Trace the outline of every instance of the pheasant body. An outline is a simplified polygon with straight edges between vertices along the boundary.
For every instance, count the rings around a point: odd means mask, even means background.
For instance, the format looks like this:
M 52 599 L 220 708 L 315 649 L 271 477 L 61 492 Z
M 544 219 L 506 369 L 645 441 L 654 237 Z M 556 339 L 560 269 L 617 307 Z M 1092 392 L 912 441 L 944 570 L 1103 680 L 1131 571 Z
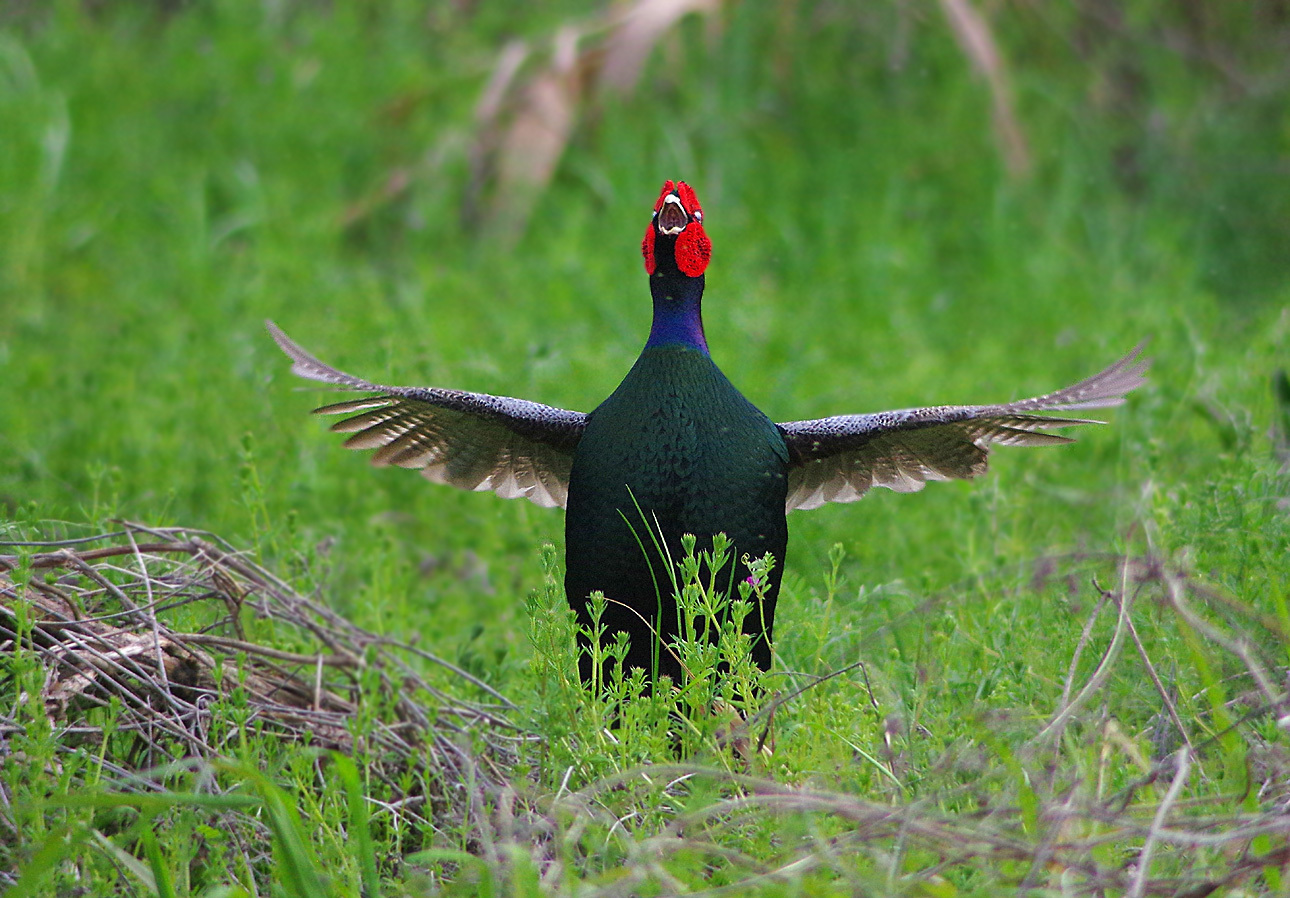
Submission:
M 607 644 L 622 630 L 629 636 L 627 665 L 681 684 L 683 671 L 671 647 L 679 632 L 673 582 L 683 534 L 694 534 L 699 552 L 710 549 L 714 533 L 725 533 L 734 547 L 716 582 L 728 590 L 750 574 L 741 559 L 773 555 L 776 566 L 756 591 L 763 603 L 744 619 L 754 661 L 765 670 L 770 666 L 774 616 L 787 544 L 786 511 L 857 500 L 874 485 L 909 493 L 932 481 L 983 475 L 991 445 L 1040 446 L 1072 441 L 1049 431 L 1097 421 L 1042 413 L 1116 406 L 1142 382 L 1146 365 L 1134 351 L 1103 371 L 1074 385 L 1039 397 L 1001 404 L 932 407 L 774 423 L 740 394 L 710 359 L 700 309 L 711 250 L 698 200 L 686 183 L 664 184 L 642 246 L 654 307 L 653 325 L 644 350 L 617 389 L 589 415 L 513 398 L 451 390 L 378 385 L 327 366 L 298 346 L 270 322 L 269 330 L 301 376 L 373 395 L 317 408 L 317 413 L 344 416 L 332 429 L 349 434 L 347 448 L 374 449 L 373 463 L 414 468 L 436 482 L 566 508 L 566 595 L 581 624 L 589 625 L 588 596 L 601 590 L 608 601 L 602 622 Z M 580 674 L 587 683 L 594 679 L 588 638 L 580 634 Z
M 695 534 L 698 553 L 710 549 L 714 533 L 724 533 L 734 545 L 733 557 L 714 582 L 727 585 L 750 576 L 739 558 L 771 553 L 777 563 L 762 591 L 768 607 L 754 610 L 745 620 L 757 664 L 769 668 L 771 631 L 788 535 L 784 507 L 787 488 L 788 449 L 776 426 L 737 391 L 706 354 L 689 345 L 647 347 L 617 390 L 591 414 L 573 461 L 566 518 L 566 592 L 582 625 L 590 624 L 585 597 L 600 589 L 610 601 L 602 621 L 611 635 L 622 629 L 633 635 L 624 669 L 636 666 L 667 675 L 680 684 L 680 666 L 664 643 L 678 631 L 671 562 L 682 559 L 681 536 Z M 585 652 L 580 663 L 583 679 L 591 679 L 591 659 Z M 656 645 L 655 632 L 664 644 Z

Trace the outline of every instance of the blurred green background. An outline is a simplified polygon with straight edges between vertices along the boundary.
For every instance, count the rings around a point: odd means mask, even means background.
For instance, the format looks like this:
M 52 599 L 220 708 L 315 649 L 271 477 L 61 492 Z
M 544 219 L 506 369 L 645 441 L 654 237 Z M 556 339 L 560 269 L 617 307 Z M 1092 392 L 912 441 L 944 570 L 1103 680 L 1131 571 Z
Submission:
M 1195 559 L 1220 580 L 1260 594 L 1228 540 L 1236 529 L 1267 531 L 1272 571 L 1279 523 L 1273 374 L 1285 360 L 1290 247 L 1290 5 L 1164 1 L 995 4 L 986 16 L 963 3 L 694 2 L 686 16 L 649 20 L 661 4 L 511 3 L 17 3 L 0 15 L 0 537 L 27 539 L 94 532 L 112 518 L 210 529 L 325 588 L 328 599 L 368 627 L 424 631 L 440 651 L 467 657 L 483 632 L 494 677 L 526 654 L 522 597 L 541 584 L 540 545 L 563 540 L 560 513 L 431 485 L 403 470 L 373 470 L 307 414 L 324 396 L 301 390 L 261 323 L 269 317 L 321 358 L 374 380 L 484 390 L 587 411 L 612 390 L 645 341 L 650 310 L 637 247 L 661 180 L 682 177 L 696 187 L 715 248 L 705 313 L 714 358 L 747 396 L 778 420 L 926 404 L 1008 400 L 1062 386 L 1105 366 L 1147 336 L 1155 362 L 1148 385 L 1072 448 L 997 453 L 990 478 L 792 515 L 784 651 L 792 652 L 795 609 L 818 588 L 830 546 L 843 545 L 850 589 L 895 584 L 916 595 L 1046 553 L 1150 548 Z
M 495 873 L 515 894 L 624 894 L 624 857 L 648 894 L 717 888 L 747 873 L 760 894 L 999 894 L 1032 884 L 1078 888 L 1079 870 L 1052 863 L 1054 841 L 1086 840 L 1080 863 L 1096 871 L 1233 882 L 1232 865 L 1281 864 L 1282 843 L 1240 835 L 1254 814 L 1285 814 L 1284 680 L 1290 613 L 1287 342 L 1290 313 L 1290 2 L 885 0 L 636 0 L 626 3 L 11 0 L 0 5 L 0 541 L 49 540 L 114 530 L 114 519 L 213 531 L 365 629 L 418 643 L 506 693 L 523 748 L 508 776 L 539 818 L 558 798 L 642 762 L 676 760 L 663 707 L 656 744 L 616 738 L 598 725 L 608 711 L 570 682 L 571 654 L 556 615 L 561 513 L 433 485 L 405 470 L 375 470 L 308 412 L 332 397 L 297 380 L 262 325 L 270 317 L 320 358 L 375 381 L 480 390 L 589 411 L 616 386 L 644 344 L 651 309 L 638 247 L 662 180 L 682 177 L 696 188 L 714 246 L 705 313 L 712 354 L 733 382 L 775 420 L 1038 395 L 1097 371 L 1148 338 L 1149 382 L 1070 447 L 996 452 L 989 477 L 794 514 L 771 689 L 818 684 L 777 711 L 775 754 L 753 759 L 759 776 L 952 822 L 945 846 L 909 851 L 905 833 L 867 843 L 839 816 L 741 818 L 711 855 L 703 825 L 685 828 L 695 847 L 658 862 L 658 835 L 718 794 L 662 788 L 640 799 L 605 788 L 606 823 L 554 819 L 498 845 L 487 824 L 387 813 L 443 774 L 434 756 L 391 784 L 356 750 L 352 808 L 374 808 L 374 848 L 310 747 L 251 730 L 237 688 L 208 707 L 220 727 L 241 727 L 239 765 L 164 781 L 185 795 L 265 769 L 301 822 L 216 815 L 213 803 L 108 814 L 141 754 L 112 707 L 48 711 L 28 697 L 52 681 L 30 653 L 8 642 L 0 771 L 0 879 L 33 896 L 46 887 L 137 894 L 314 894 L 282 885 L 297 865 L 283 832 L 311 849 L 339 895 L 386 876 L 393 895 L 440 893 L 413 883 L 404 855 L 421 847 L 449 852 L 416 862 L 465 896 Z M 1152 868 L 1142 834 L 1174 801 L 1173 834 L 1197 814 L 1195 851 L 1162 847 Z M 312 655 L 319 646 L 274 624 L 248 620 L 249 637 Z M 390 713 L 387 696 L 363 675 L 351 727 Z M 1009 855 L 966 857 L 957 832 L 1004 833 Z M 1036 755 L 1035 736 L 1062 709 L 1079 712 L 1064 738 Z M 1197 747 L 1195 776 L 1185 784 L 1170 760 L 1184 738 Z M 165 612 L 177 631 L 211 625 L 188 605 Z M 244 825 L 258 843 L 254 863 L 225 850 Z M 486 695 L 434 667 L 448 695 Z M 1178 588 L 1212 629 L 1178 617 Z M 432 710 L 448 699 L 422 692 L 407 697 Z M 1272 865 L 1253 888 L 1282 889 Z M 1135 596 L 1133 647 L 1120 637 Z

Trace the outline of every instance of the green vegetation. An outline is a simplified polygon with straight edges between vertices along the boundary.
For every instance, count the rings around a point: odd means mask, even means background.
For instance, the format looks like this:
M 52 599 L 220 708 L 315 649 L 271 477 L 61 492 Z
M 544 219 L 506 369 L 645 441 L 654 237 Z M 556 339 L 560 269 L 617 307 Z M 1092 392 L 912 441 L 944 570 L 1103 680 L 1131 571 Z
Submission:
M 165 738 L 114 730 L 121 705 L 48 710 L 30 610 L 11 604 L 16 585 L 47 576 L 24 547 L 7 583 L 0 663 L 0 883 L 14 894 L 271 895 L 962 894 L 1164 891 L 1206 879 L 1246 894 L 1284 893 L 1290 595 L 1286 396 L 1273 389 L 1290 338 L 1290 117 L 1278 5 L 1133 2 L 1113 21 L 1094 3 L 1001 6 L 992 20 L 1031 165 L 1011 173 L 992 127 L 991 96 L 937 4 L 735 3 L 666 32 L 633 90 L 582 93 L 560 162 L 521 227 L 523 191 L 480 160 L 506 153 L 503 128 L 484 136 L 475 107 L 508 39 L 534 48 L 502 115 L 519 116 L 559 28 L 588 14 L 581 4 L 61 3 L 0 13 L 0 541 L 49 540 L 120 530 L 120 520 L 214 532 L 362 630 L 412 642 L 484 684 L 409 654 L 424 708 L 508 699 L 514 744 L 497 772 L 493 736 L 465 727 L 452 744 L 482 766 L 456 799 L 402 813 L 398 794 L 454 795 L 429 750 L 391 786 L 375 748 L 341 758 L 268 730 L 236 689 L 211 707 L 213 756 L 157 753 Z M 695 184 L 714 246 L 704 313 L 712 353 L 734 384 L 776 420 L 949 402 L 1003 401 L 1070 384 L 1150 337 L 1150 382 L 1073 447 L 996 452 L 988 478 L 795 514 L 779 614 L 772 755 L 754 750 L 769 715 L 732 737 L 718 718 L 697 721 L 678 765 L 663 701 L 635 702 L 612 735 L 601 726 L 613 709 L 581 694 L 558 574 L 560 513 L 434 486 L 340 450 L 262 327 L 268 317 L 325 360 L 378 381 L 461 387 L 589 410 L 614 387 L 645 341 L 650 304 L 636 246 L 662 179 Z M 375 661 L 348 681 L 363 699 L 348 726 L 358 741 L 401 713 Z M 306 655 L 321 650 L 308 632 L 235 610 L 247 640 Z M 213 613 L 197 603 L 164 612 L 174 631 L 202 631 Z M 246 658 L 232 651 L 225 676 L 247 676 Z

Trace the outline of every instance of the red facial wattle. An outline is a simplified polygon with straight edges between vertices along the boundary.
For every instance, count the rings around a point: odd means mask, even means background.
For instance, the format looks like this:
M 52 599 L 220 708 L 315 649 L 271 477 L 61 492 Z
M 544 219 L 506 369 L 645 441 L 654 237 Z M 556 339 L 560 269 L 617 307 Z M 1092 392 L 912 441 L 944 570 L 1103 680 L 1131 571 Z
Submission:
M 677 266 L 682 273 L 690 277 L 697 277 L 703 274 L 710 261 L 711 253 L 711 243 L 700 223 L 692 222 L 677 238 L 675 246 L 675 255 Z
M 642 242 L 642 253 L 647 274 L 653 275 L 657 269 L 656 245 L 659 235 L 674 238 L 672 251 L 677 269 L 687 277 L 698 277 L 704 273 L 711 257 L 711 243 L 702 226 L 703 213 L 695 192 L 687 183 L 668 180 L 664 184 L 654 209 L 654 214 Z M 660 213 L 672 225 L 660 224 Z M 683 211 L 683 221 L 678 221 Z
M 654 250 L 655 248 L 655 227 L 653 221 L 650 222 L 642 242 L 642 253 L 647 274 L 654 275 L 657 266 Z

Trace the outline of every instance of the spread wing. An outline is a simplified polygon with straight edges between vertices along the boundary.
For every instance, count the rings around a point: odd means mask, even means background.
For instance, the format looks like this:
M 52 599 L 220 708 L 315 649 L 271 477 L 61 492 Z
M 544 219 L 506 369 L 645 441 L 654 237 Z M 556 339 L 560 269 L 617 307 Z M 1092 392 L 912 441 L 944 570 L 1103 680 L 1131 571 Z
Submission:
M 292 373 L 349 390 L 378 394 L 317 408 L 315 414 L 348 416 L 332 425 L 332 431 L 352 434 L 343 445 L 353 449 L 376 449 L 371 461 L 378 466 L 393 465 L 420 470 L 429 480 L 475 491 L 491 490 L 504 498 L 524 497 L 543 507 L 565 507 L 573 454 L 585 427 L 587 415 L 519 399 L 452 390 L 377 385 L 327 366 L 297 345 L 271 321 L 265 323 L 272 337 L 293 362 Z
M 1142 384 L 1149 362 L 1140 359 L 1141 345 L 1109 368 L 1072 386 L 1042 396 L 999 405 L 931 407 L 798 421 L 778 425 L 791 450 L 786 510 L 815 508 L 827 502 L 854 502 L 874 485 L 902 492 L 921 491 L 926 481 L 971 478 L 985 473 L 990 445 L 1040 446 L 1072 442 L 1070 438 L 1045 431 L 1078 425 L 1104 422 L 1081 418 L 1045 416 L 1036 412 L 1105 408 L 1122 404 L 1125 394 Z

